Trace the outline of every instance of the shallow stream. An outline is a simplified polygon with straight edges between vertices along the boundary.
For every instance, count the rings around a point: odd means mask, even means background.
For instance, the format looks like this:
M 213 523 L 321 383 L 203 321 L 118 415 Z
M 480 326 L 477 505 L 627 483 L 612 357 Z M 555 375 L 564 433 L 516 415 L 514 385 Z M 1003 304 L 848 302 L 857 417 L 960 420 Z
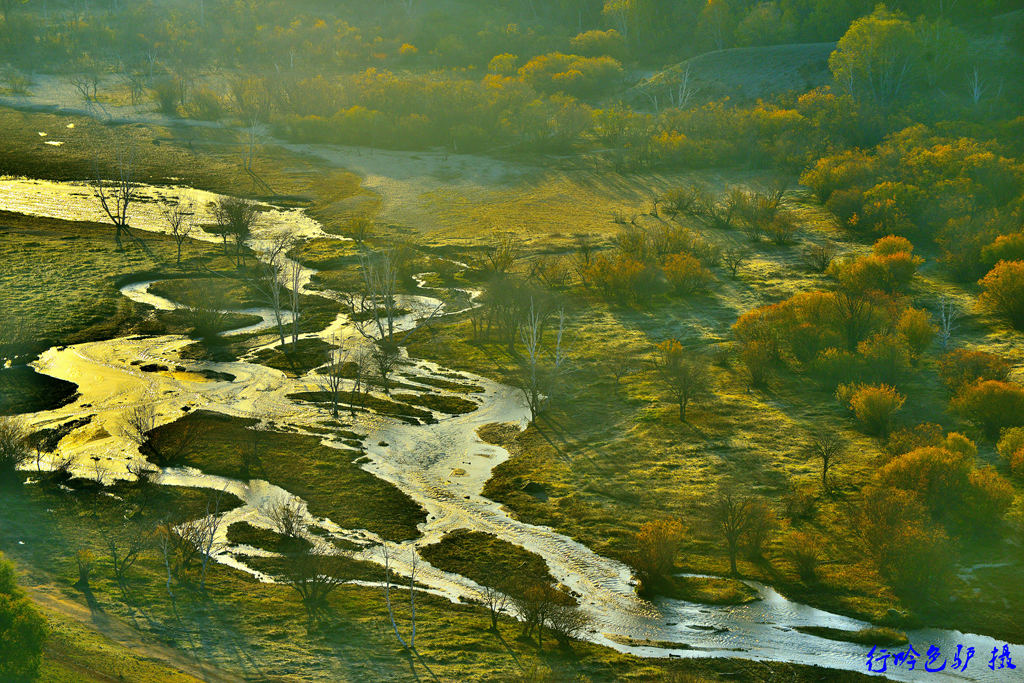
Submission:
M 414 425 L 374 415 L 360 416 L 351 429 L 363 434 L 367 458 L 362 467 L 408 494 L 428 512 L 417 540 L 391 547 L 392 569 L 408 574 L 412 552 L 459 528 L 487 532 L 536 553 L 546 561 L 553 576 L 577 594 L 593 625 L 587 640 L 646 657 L 732 657 L 790 662 L 865 672 L 868 647 L 801 634 L 795 627 L 820 626 L 858 631 L 871 625 L 787 600 L 770 587 L 748 581 L 762 599 L 741 606 L 712 606 L 667 599 L 648 601 L 635 595 L 630 569 L 549 528 L 522 523 L 480 493 L 493 468 L 509 457 L 507 451 L 478 439 L 477 428 L 494 422 L 526 425 L 529 412 L 518 390 L 483 378 L 449 371 L 430 362 L 404 357 L 403 381 L 415 384 L 418 378 L 462 376 L 461 382 L 482 387 L 481 393 L 459 394 L 478 403 L 476 411 L 456 416 L 435 413 L 436 424 Z M 60 455 L 73 457 L 82 471 L 92 471 L 94 458 L 101 458 L 107 477 L 126 477 L 126 464 L 141 458 L 134 444 L 118 435 L 117 423 L 124 408 L 144 402 L 155 406 L 160 424 L 176 420 L 187 410 L 206 409 L 320 436 L 326 445 L 335 445 L 319 431 L 328 416 L 318 407 L 288 399 L 288 394 L 321 389 L 315 370 L 297 379 L 253 362 L 206 362 L 181 359 L 179 351 L 192 341 L 178 335 L 129 337 L 48 349 L 34 364 L 38 372 L 79 384 L 80 396 L 68 406 L 24 416 L 33 429 L 55 426 L 86 415 L 94 416 L 90 423 L 71 432 L 59 445 Z M 886 675 L 897 679 L 936 678 L 991 681 L 1007 680 L 1002 671 L 991 672 L 987 665 L 992 648 L 1004 645 L 988 637 L 949 630 L 924 629 L 907 633 L 922 658 L 914 672 L 889 667 Z M 224 547 L 215 558 L 267 582 L 272 579 L 248 568 L 246 557 L 269 553 L 245 546 L 226 546 L 226 526 L 238 521 L 273 528 L 265 512 L 270 504 L 293 498 L 289 492 L 263 481 L 235 481 L 187 469 L 166 469 L 160 474 L 159 483 L 230 491 L 245 503 L 225 514 L 219 531 Z M 104 220 L 87 185 L 0 178 L 0 209 L 72 220 Z M 324 235 L 319 225 L 300 210 L 267 206 L 250 244 L 258 253 L 272 236 L 285 230 L 300 240 Z M 192 199 L 201 213 L 216 195 L 180 187 L 148 188 L 130 224 L 140 230 L 163 231 L 159 202 Z M 454 601 L 479 600 L 482 589 L 469 579 L 439 570 L 419 559 L 416 581 Z M 330 520 L 307 516 L 308 523 L 329 537 L 351 541 L 364 548 L 354 556 L 382 564 L 381 540 L 366 530 L 340 528 Z M 951 660 L 958 644 L 977 650 L 967 672 L 923 674 L 924 654 L 935 644 Z M 343 315 L 322 332 L 302 336 L 368 344 Z M 150 293 L 146 282 L 128 285 L 120 291 L 129 298 L 164 310 L 178 304 Z M 439 302 L 428 295 L 402 301 L 413 313 L 401 325 L 414 325 L 416 315 L 428 315 Z M 186 368 L 185 372 L 143 372 L 139 366 L 148 362 Z M 274 324 L 264 311 L 252 311 L 264 321 L 234 334 L 258 331 Z M 233 381 L 204 379 L 225 372 Z M 310 295 L 333 296 L 337 293 L 306 290 Z M 220 240 L 216 235 L 198 234 L 199 239 Z M 314 271 L 304 270 L 304 289 Z M 637 640 L 659 645 L 636 645 Z

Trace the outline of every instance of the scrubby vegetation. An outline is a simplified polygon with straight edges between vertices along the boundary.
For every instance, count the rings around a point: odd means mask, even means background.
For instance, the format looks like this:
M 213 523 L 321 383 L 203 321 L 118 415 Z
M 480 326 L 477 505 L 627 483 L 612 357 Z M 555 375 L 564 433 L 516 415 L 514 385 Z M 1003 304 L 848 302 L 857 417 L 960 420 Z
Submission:
M 56 582 L 180 648 L 196 638 L 220 666 L 252 676 L 366 677 L 641 679 L 682 675 L 675 661 L 647 662 L 578 641 L 589 629 L 584 610 L 538 556 L 500 538 L 501 525 L 451 531 L 418 552 L 436 568 L 466 576 L 482 588 L 485 605 L 452 605 L 367 561 L 323 552 L 329 534 L 302 515 L 369 533 L 334 543 L 345 552 L 416 540 L 434 518 L 410 496 L 371 473 L 359 420 L 424 428 L 474 415 L 485 393 L 458 370 L 504 381 L 519 392 L 531 419 L 525 431 L 491 424 L 479 434 L 510 451 L 481 492 L 523 522 L 545 525 L 629 566 L 640 596 L 733 606 L 756 599 L 745 579 L 763 580 L 793 599 L 884 625 L 858 633 L 809 628 L 820 637 L 896 647 L 918 625 L 955 628 L 1020 643 L 1021 501 L 1024 482 L 1024 120 L 1020 117 L 1023 17 L 1012 1 L 964 3 L 787 0 L 498 2 L 96 2 L 4 3 L 0 23 L 4 102 L 21 107 L 73 90 L 78 116 L 0 110 L 0 173 L 82 181 L 125 173 L 124 150 L 135 150 L 134 181 L 187 185 L 232 195 L 217 201 L 213 244 L 166 234 L 121 242 L 122 226 L 0 214 L 0 367 L 0 413 L 30 413 L 72 402 L 75 387 L 35 373 L 27 364 L 48 347 L 132 335 L 189 334 L 182 361 L 259 363 L 296 382 L 287 399 L 324 418 L 303 435 L 259 415 L 259 396 L 232 415 L 188 408 L 181 418 L 156 426 L 154 409 L 135 413 L 133 443 L 153 467 L 187 467 L 259 488 L 264 480 L 301 498 L 307 507 L 276 510 L 274 531 L 242 520 L 226 528 L 226 543 L 265 553 L 249 565 L 281 582 L 265 585 L 210 558 L 184 524 L 239 504 L 156 483 L 146 464 L 132 464 L 132 482 L 77 477 L 56 457 L 48 475 L 38 463 L 72 427 L 29 435 L 18 420 L 0 420 L 0 479 L 15 483 L 0 545 L 41 582 Z M 246 246 L 259 211 L 268 203 L 303 208 L 325 228 L 314 240 Z M 814 677 L 804 668 L 702 659 L 693 676 Z M 778 82 L 736 85 L 725 63 L 791 60 Z M 409 334 L 394 323 L 409 313 L 407 294 L 444 296 L 448 307 Z M 125 301 L 117 287 L 144 280 L 183 310 L 156 311 Z M 230 382 L 215 364 L 201 373 L 147 358 L 130 364 L 131 371 Z M 349 315 L 369 351 L 356 353 L 350 340 L 313 338 L 341 313 Z M 224 331 L 256 321 L 237 310 L 272 307 L 277 321 L 267 332 L 226 337 Z M 399 632 L 416 611 L 428 625 L 413 646 Z M 428 377 L 409 369 L 418 358 L 451 368 Z M 21 549 L 11 539 L 48 533 L 55 542 Z M 41 665 L 32 649 L 26 659 L 12 675 L 29 675 Z M 319 271 L 299 296 L 302 273 L 288 258 Z M 522 619 L 518 640 L 504 641 L 513 613 Z M 387 606 L 377 590 L 348 581 L 387 582 Z M 7 607 L 31 611 L 12 587 Z M 344 165 L 360 169 L 375 197 Z M 19 486 L 35 462 L 35 484 Z

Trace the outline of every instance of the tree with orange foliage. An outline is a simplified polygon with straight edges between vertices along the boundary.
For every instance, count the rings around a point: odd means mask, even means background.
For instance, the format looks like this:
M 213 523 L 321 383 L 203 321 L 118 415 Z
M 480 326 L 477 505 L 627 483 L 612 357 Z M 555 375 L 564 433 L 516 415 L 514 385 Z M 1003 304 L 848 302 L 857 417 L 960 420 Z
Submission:
M 676 520 L 655 520 L 642 525 L 634 538 L 634 550 L 630 557 L 630 562 L 643 583 L 643 590 L 656 589 L 659 584 L 670 578 L 680 548 L 684 538 L 685 528 Z
M 1008 319 L 1013 326 L 1018 329 L 1024 329 L 1024 261 L 1001 261 L 978 283 L 985 289 L 979 300 L 990 309 Z
M 952 408 L 976 424 L 991 438 L 995 438 L 1003 428 L 1024 425 L 1024 387 L 1016 383 L 994 380 L 980 380 L 964 387 L 952 401 Z

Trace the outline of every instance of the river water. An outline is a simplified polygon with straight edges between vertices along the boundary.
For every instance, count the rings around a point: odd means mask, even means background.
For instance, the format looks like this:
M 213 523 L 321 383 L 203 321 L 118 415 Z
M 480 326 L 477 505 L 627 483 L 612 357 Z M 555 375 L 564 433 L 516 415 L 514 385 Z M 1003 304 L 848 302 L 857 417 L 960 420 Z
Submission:
M 820 626 L 857 631 L 870 624 L 787 600 L 768 586 L 748 581 L 762 599 L 741 606 L 710 606 L 669 599 L 645 600 L 635 594 L 630 569 L 549 528 L 520 522 L 480 493 L 493 468 L 510 456 L 505 450 L 479 440 L 477 428 L 495 422 L 526 425 L 530 413 L 517 389 L 461 372 L 461 382 L 483 390 L 460 395 L 477 403 L 477 410 L 458 416 L 435 414 L 435 424 L 413 425 L 373 415 L 359 417 L 352 429 L 365 434 L 365 469 L 408 494 L 428 512 L 419 539 L 390 547 L 392 570 L 408 574 L 415 548 L 435 542 L 452 530 L 467 529 L 490 533 L 542 556 L 554 577 L 580 596 L 580 606 L 593 619 L 587 640 L 646 657 L 728 657 L 789 662 L 865 672 L 868 647 L 801 634 L 795 627 Z M 244 417 L 309 434 L 323 427 L 327 415 L 315 406 L 287 399 L 288 394 L 321 388 L 315 370 L 297 379 L 251 361 L 221 362 L 182 360 L 178 352 L 191 341 L 181 336 L 129 337 L 48 349 L 34 364 L 37 371 L 79 385 L 77 401 L 57 409 L 23 416 L 33 429 L 60 425 L 74 418 L 92 414 L 92 421 L 69 434 L 59 445 L 60 456 L 72 456 L 81 470 L 91 472 L 98 457 L 108 477 L 127 477 L 126 464 L 141 458 L 135 445 L 118 435 L 117 423 L 124 408 L 146 402 L 155 407 L 160 425 L 175 420 L 187 410 L 203 409 Z M 265 581 L 273 580 L 248 567 L 245 558 L 269 553 L 255 548 L 226 544 L 226 527 L 237 520 L 272 529 L 267 508 L 288 499 L 304 508 L 304 502 L 266 481 L 234 481 L 188 469 L 166 469 L 157 480 L 161 483 L 229 491 L 245 504 L 223 515 L 216 559 Z M 87 185 L 0 178 L 0 209 L 71 220 L 104 220 Z M 933 644 L 951 659 L 959 644 L 977 650 L 967 672 L 925 674 L 930 678 L 989 681 L 1008 680 L 1003 671 L 989 671 L 987 664 L 992 649 L 1004 645 L 988 637 L 949 630 L 926 629 L 907 633 L 922 657 Z M 192 200 L 201 218 L 217 195 L 181 187 L 147 187 L 130 224 L 140 230 L 163 231 L 160 202 Z M 250 244 L 257 252 L 281 231 L 300 239 L 325 236 L 320 226 L 301 210 L 266 206 Z M 418 559 L 416 581 L 454 601 L 480 600 L 482 588 L 467 578 L 444 572 Z M 357 543 L 356 558 L 383 563 L 381 539 L 364 529 L 344 529 L 331 521 L 306 514 L 308 524 L 328 537 Z M 403 381 L 417 385 L 417 378 L 452 377 L 450 370 L 404 355 Z M 323 331 L 302 336 L 368 344 L 343 315 Z M 178 304 L 148 292 L 150 282 L 130 284 L 121 290 L 126 297 L 165 310 Z M 403 299 L 402 306 L 415 312 L 401 320 L 402 327 L 414 326 L 417 315 L 428 315 L 439 302 L 428 295 Z M 889 666 L 885 676 L 908 681 L 922 676 L 923 658 L 913 673 Z M 187 369 L 183 372 L 143 372 L 138 365 L 155 362 Z M 265 330 L 274 323 L 265 310 L 256 309 L 263 322 L 233 334 Z M 305 268 L 301 283 L 307 294 L 337 297 L 336 293 L 305 290 L 314 272 Z M 210 371 L 231 375 L 232 381 L 212 380 Z M 637 641 L 657 641 L 659 647 L 622 644 Z M 195 237 L 215 241 L 220 237 L 199 232 Z M 317 432 L 327 446 L 339 445 Z M 423 391 L 444 392 L 424 384 Z

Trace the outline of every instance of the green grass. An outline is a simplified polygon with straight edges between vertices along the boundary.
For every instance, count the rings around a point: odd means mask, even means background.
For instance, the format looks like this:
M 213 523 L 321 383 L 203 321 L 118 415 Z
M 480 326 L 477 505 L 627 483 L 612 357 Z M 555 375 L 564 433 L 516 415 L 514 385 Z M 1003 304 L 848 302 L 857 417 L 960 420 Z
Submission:
M 723 577 L 673 576 L 669 589 L 664 592 L 667 596 L 691 602 L 714 605 L 735 605 L 748 603 L 757 600 L 757 592 L 739 580 Z
M 322 366 L 329 362 L 331 345 L 319 339 L 312 338 L 299 340 L 294 348 L 289 339 L 284 346 L 278 345 L 271 348 L 262 349 L 255 354 L 254 358 L 259 364 L 281 370 L 291 376 L 301 375 L 312 369 Z
M 855 631 L 849 631 L 826 627 L 797 627 L 794 630 L 828 639 L 855 643 L 867 646 L 900 646 L 908 643 L 908 639 L 905 633 L 889 628 L 882 627 L 878 628 L 868 628 Z
M 363 455 L 360 451 L 323 447 L 317 438 L 280 432 L 261 432 L 250 429 L 252 421 L 201 411 L 157 429 L 172 431 L 181 429 L 188 423 L 197 424 L 203 431 L 197 445 L 184 462 L 207 473 L 239 479 L 262 478 L 304 499 L 313 515 L 327 517 L 344 528 L 364 528 L 391 540 L 406 540 L 419 536 L 416 525 L 425 520 L 425 512 L 407 496 L 391 485 L 362 470 L 354 461 Z M 252 451 L 255 442 L 259 461 L 252 471 L 244 471 L 244 454 Z
M 644 660 L 591 644 L 548 645 L 539 653 L 535 643 L 514 638 L 520 627 L 505 617 L 500 620 L 498 634 L 488 631 L 489 617 L 482 607 L 456 604 L 422 593 L 417 593 L 417 658 L 410 662 L 394 638 L 380 589 L 350 585 L 333 593 L 321 622 L 311 629 L 294 592 L 286 586 L 257 583 L 246 575 L 220 565 L 211 566 L 204 591 L 200 591 L 194 571 L 173 582 L 174 602 L 168 597 L 162 560 L 153 549 L 146 552 L 121 588 L 112 579 L 100 530 L 127 518 L 146 528 L 184 505 L 188 513 L 197 513 L 207 494 L 183 489 L 171 489 L 139 510 L 135 507 L 150 493 L 133 494 L 130 487 L 117 492 L 125 500 L 84 492 L 72 494 L 29 485 L 11 490 L 0 513 L 5 534 L 0 537 L 0 549 L 24 571 L 24 583 L 57 591 L 63 599 L 82 602 L 82 594 L 70 586 L 77 576 L 72 551 L 88 548 L 99 558 L 90 583 L 95 607 L 111 617 L 129 622 L 145 636 L 203 662 L 246 678 L 287 679 L 300 670 L 305 680 L 343 681 L 387 678 L 404 681 L 436 675 L 441 680 L 479 681 L 514 680 L 540 676 L 554 680 L 715 680 L 730 675 L 757 680 L 775 676 L 802 682 L 820 680 L 823 669 L 725 659 L 688 661 Z M 126 680 L 190 680 L 166 674 L 162 667 L 108 641 L 91 629 L 80 630 L 74 625 L 50 639 L 57 647 L 44 666 L 58 680 L 111 680 L 108 672 L 124 673 Z M 406 635 L 410 618 L 408 600 L 395 601 L 395 617 Z M 830 680 L 861 680 L 858 674 L 836 673 Z M 378 581 L 384 572 L 375 567 Z
M 492 534 L 463 530 L 447 533 L 438 543 L 422 547 L 420 551 L 422 557 L 440 569 L 465 576 L 482 585 L 500 588 L 518 577 L 551 583 L 557 583 L 549 572 L 546 564 L 541 557 L 525 549 L 502 540 Z

